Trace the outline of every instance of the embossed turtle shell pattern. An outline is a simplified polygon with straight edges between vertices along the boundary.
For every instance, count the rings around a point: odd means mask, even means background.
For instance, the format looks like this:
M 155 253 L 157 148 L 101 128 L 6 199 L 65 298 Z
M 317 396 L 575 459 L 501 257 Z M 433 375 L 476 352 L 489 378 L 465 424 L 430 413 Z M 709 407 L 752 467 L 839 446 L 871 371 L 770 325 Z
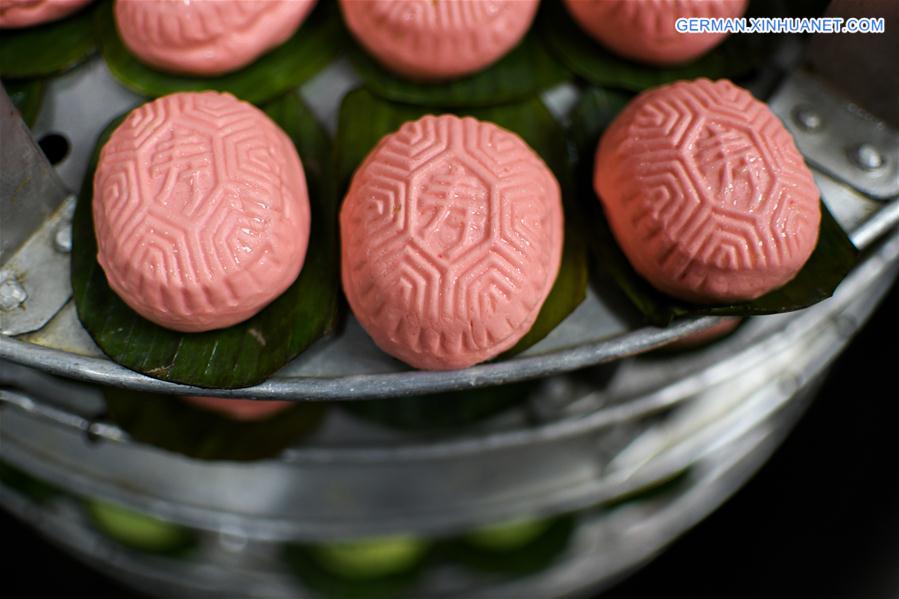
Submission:
M 0 0 L 0 28 L 18 28 L 32 26 L 60 19 L 76 11 L 90 2 L 92 0 Z
M 678 18 L 704 17 L 711 18 L 738 17 L 745 13 L 749 0 L 565 0 L 569 11 L 582 28 L 611 50 L 625 57 L 639 61 L 662 65 L 682 63 L 701 56 L 727 37 L 727 33 L 677 33 L 675 23 Z
M 676 297 L 697 302 L 728 302 L 754 299 L 790 281 L 807 261 L 817 242 L 821 215 L 818 188 L 787 130 L 767 106 L 730 82 L 701 79 L 656 88 L 640 95 L 619 115 L 601 139 L 597 153 L 594 183 L 615 236 L 633 266 L 656 287 Z
M 341 6 L 347 26 L 359 42 L 386 67 L 410 78 L 426 80 L 448 79 L 476 72 L 488 66 L 506 54 L 523 38 L 535 16 L 539 0 L 454 0 L 435 2 L 431 0 L 341 0 Z
M 99 261 L 113 290 L 140 315 L 161 325 L 190 333 L 224 327 L 246 320 L 283 292 L 295 279 L 302 268 L 309 236 L 309 204 L 302 164 L 290 139 L 260 110 L 225 93 L 173 93 L 135 109 L 114 132 L 102 150 L 94 179 L 93 213 Z
M 129 50 L 146 63 L 171 72 L 201 75 L 217 75 L 241 68 L 288 39 L 305 19 L 317 0 L 189 0 L 116 0 L 115 14 L 118 31 Z
M 491 123 L 445 115 L 426 117 L 403 125 L 399 131 L 384 138 L 357 170 L 341 211 L 342 271 L 344 291 L 358 320 L 383 350 L 417 368 L 436 370 L 463 368 L 495 356 L 511 347 L 530 329 L 558 274 L 563 244 L 563 217 L 558 182 L 545 164 L 519 137 Z

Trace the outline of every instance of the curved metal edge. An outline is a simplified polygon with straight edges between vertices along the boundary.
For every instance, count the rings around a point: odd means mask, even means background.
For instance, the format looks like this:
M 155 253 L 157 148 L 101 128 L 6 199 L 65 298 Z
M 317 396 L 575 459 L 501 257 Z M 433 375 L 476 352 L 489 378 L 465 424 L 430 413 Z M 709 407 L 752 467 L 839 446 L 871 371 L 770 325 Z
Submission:
M 611 585 L 624 573 L 638 567 L 712 512 L 745 483 L 770 456 L 790 431 L 803 410 L 797 411 L 781 423 L 767 425 L 750 435 L 731 440 L 713 457 L 708 456 L 696 465 L 690 476 L 690 485 L 678 493 L 609 512 L 595 511 L 589 508 L 584 512 L 579 511 L 579 531 L 570 553 L 545 571 L 530 576 L 496 582 L 483 588 L 465 590 L 473 597 L 518 597 L 551 591 L 551 596 L 570 597 L 592 594 Z M 62 511 L 42 512 L 34 506 L 9 496 L 0 489 L 1 502 L 8 512 L 32 526 L 55 543 L 95 568 L 112 563 L 117 569 L 111 575 L 126 584 L 134 584 L 136 578 L 140 584 L 160 585 L 170 594 L 190 577 L 166 576 L 151 567 L 163 563 L 156 560 L 142 564 L 118 554 L 103 537 L 87 532 L 88 543 L 79 527 L 72 528 L 71 520 L 64 520 Z M 625 539 L 626 543 L 612 552 L 601 551 L 607 545 L 601 541 L 613 537 Z M 212 596 L 223 587 L 206 589 Z M 227 588 L 234 590 L 233 581 L 227 581 Z M 218 581 L 223 572 L 215 571 Z M 642 523 L 639 531 L 633 526 Z
M 592 483 L 576 488 L 566 488 L 550 502 L 546 497 L 530 496 L 515 501 L 508 497 L 500 503 L 484 503 L 478 510 L 485 523 L 491 520 L 499 521 L 515 513 L 533 513 L 540 516 L 580 509 L 669 477 L 713 451 L 732 438 L 748 431 L 785 407 L 798 389 L 802 389 L 824 371 L 840 352 L 842 344 L 833 343 L 832 334 L 848 339 L 858 327 L 846 328 L 844 322 L 834 318 L 833 311 L 843 305 L 865 300 L 864 314 L 851 315 L 849 321 L 860 325 L 889 286 L 890 281 L 879 281 L 879 291 L 867 295 L 854 294 L 794 321 L 801 326 L 791 326 L 775 337 L 778 342 L 789 343 L 797 333 L 819 333 L 815 323 L 829 318 L 831 332 L 816 342 L 824 354 L 812 353 L 812 368 L 798 367 L 798 372 L 787 372 L 785 378 L 770 381 L 771 390 L 755 404 L 728 416 L 727 422 L 736 423 L 737 428 L 724 435 L 720 429 L 706 430 L 700 439 L 674 445 L 646 461 L 639 460 L 626 467 L 609 470 L 607 479 L 603 484 Z M 165 514 L 166 519 L 204 529 L 215 530 L 219 523 L 210 523 L 208 508 L 175 506 L 159 498 L 148 500 L 126 489 L 106 490 L 106 496 L 136 508 Z M 448 532 L 472 524 L 470 514 L 464 518 L 458 515 L 432 520 L 433 513 L 407 514 L 399 519 L 376 519 L 364 528 L 370 534 L 388 534 L 401 530 L 416 530 L 429 533 Z M 242 528 L 253 529 L 254 538 L 274 540 L 289 538 L 327 538 L 335 532 L 318 521 L 311 523 L 264 518 L 255 520 L 251 528 L 244 521 Z M 597 419 L 586 417 L 577 422 L 568 419 L 559 426 L 540 427 L 524 433 L 500 434 L 490 439 L 479 439 L 462 449 L 471 450 L 480 442 L 481 454 L 494 448 L 527 441 L 540 443 L 561 434 L 570 434 L 584 424 L 597 425 Z M 881 259 L 865 263 L 852 290 L 858 292 L 867 290 L 861 283 L 880 279 L 876 276 L 888 268 L 894 275 L 898 264 Z M 41 475 L 51 480 L 65 480 L 64 485 L 88 494 L 98 492 L 95 485 L 67 470 L 51 475 L 47 472 Z M 405 458 L 442 457 L 413 446 L 407 454 L 401 451 L 379 457 Z M 899 255 L 899 234 L 875 256 L 890 254 Z M 225 516 L 237 526 L 241 523 L 238 514 L 230 513 Z M 36 472 L 46 472 L 34 462 L 25 467 Z M 25 465 L 17 458 L 12 462 Z M 12 444 L 6 451 L 15 451 Z
M 538 427 L 468 436 L 435 445 L 431 443 L 416 443 L 390 447 L 356 447 L 319 449 L 314 447 L 288 449 L 282 457 L 285 462 L 334 464 L 335 456 L 345 463 L 378 463 L 396 460 L 416 460 L 442 458 L 451 453 L 479 454 L 484 451 L 555 441 L 642 418 L 672 407 L 709 386 L 724 383 L 738 363 L 743 369 L 752 367 L 816 328 L 826 319 L 838 314 L 863 292 L 871 293 L 871 285 L 889 269 L 894 259 L 899 257 L 899 233 L 890 242 L 861 266 L 825 310 L 820 309 L 802 314 L 755 345 L 737 351 L 700 373 L 651 390 L 638 398 L 617 402 L 590 414 L 579 414 L 544 423 Z M 92 437 L 113 442 L 128 442 L 128 435 L 113 424 L 99 422 L 33 400 L 26 395 L 12 390 L 0 390 L 0 402 L 52 423 L 81 430 Z M 862 323 L 853 321 L 839 325 L 847 336 L 853 334 Z M 878 299 L 885 290 L 873 293 Z
M 560 438 L 588 430 L 594 430 L 639 417 L 670 407 L 696 390 L 695 376 L 657 389 L 633 401 L 615 404 L 585 417 L 581 415 L 552 422 L 527 431 L 509 431 L 484 438 L 469 438 L 456 440 L 457 450 L 482 451 L 485 447 L 508 446 L 536 442 L 536 435 L 545 440 Z M 835 314 L 851 302 L 853 298 L 870 286 L 875 279 L 884 273 L 899 256 L 899 231 L 866 258 L 841 285 L 834 297 L 826 305 L 804 312 L 764 345 L 763 350 L 771 350 L 771 344 L 786 343 L 813 327 L 825 316 Z M 97 436 L 112 441 L 122 441 L 127 436 L 115 427 L 107 424 L 100 430 L 100 424 L 77 416 L 73 421 L 68 414 L 57 414 L 51 407 L 36 404 L 26 397 L 18 398 L 16 393 L 0 393 L 0 401 L 49 421 L 78 428 Z M 429 445 L 380 449 L 366 448 L 355 451 L 351 449 L 344 452 L 344 459 L 352 461 L 376 462 L 381 459 L 427 459 L 433 450 Z M 734 362 L 748 363 L 746 351 L 739 351 L 702 374 L 701 379 L 703 385 L 727 376 L 728 365 Z M 301 452 L 289 451 L 285 454 L 286 461 L 315 462 L 334 459 L 331 452 L 325 457 L 319 456 L 313 448 Z M 688 323 L 698 328 L 707 318 Z M 284 379 L 288 383 L 298 379 Z M 103 366 L 108 363 L 97 359 Z M 0 350 L 4 349 L 0 337 Z M 395 378 L 401 375 L 384 375 Z M 137 378 L 145 378 L 132 373 Z
M 275 377 L 259 385 L 237 389 L 206 389 L 154 379 L 128 369 L 104 358 L 74 355 L 64 351 L 44 347 L 0 335 L 0 358 L 67 378 L 142 391 L 182 395 L 199 394 L 222 397 L 249 397 L 254 399 L 311 400 L 351 400 L 409 396 L 496 385 L 544 377 L 632 356 L 660 347 L 677 339 L 713 326 L 719 321 L 719 317 L 702 317 L 682 321 L 668 328 L 646 327 L 618 337 L 550 354 L 514 358 L 500 362 L 483 364 L 457 371 L 418 371 L 325 378 L 301 377 Z
M 221 397 L 249 397 L 260 400 L 275 399 L 296 401 L 311 400 L 360 400 L 421 395 L 503 384 L 540 378 L 629 357 L 655 349 L 682 337 L 712 327 L 720 320 L 717 316 L 683 320 L 667 328 L 645 327 L 624 335 L 550 354 L 517 357 L 500 362 L 482 364 L 458 371 L 416 371 L 327 378 L 299 377 L 274 377 L 259 385 L 237 389 L 206 389 L 154 379 L 130 370 L 104 358 L 76 355 L 60 350 L 52 349 L 0 335 L 0 358 L 66 378 L 142 391 L 181 395 L 200 394 Z M 899 198 L 886 205 L 851 234 L 853 241 L 861 250 L 870 246 L 899 223 Z
M 234 389 L 207 389 L 154 379 L 121 366 L 103 357 L 77 355 L 62 350 L 43 347 L 0 334 L 0 358 L 72 379 L 136 390 L 180 395 L 199 394 L 223 397 L 248 397 L 253 399 L 310 400 L 358 400 L 419 395 L 461 390 L 539 378 L 625 358 L 654 349 L 682 337 L 714 325 L 720 319 L 713 317 L 686 319 L 666 329 L 647 327 L 609 339 L 541 355 L 521 356 L 500 362 L 483 364 L 457 371 L 439 372 L 415 371 L 335 377 L 274 377 L 256 386 Z M 853 240 L 859 248 L 867 247 L 899 223 L 899 198 L 887 203 L 869 219 L 850 233 Z M 349 85 L 350 70 L 345 64 L 336 68 L 341 74 L 342 85 Z
M 665 496 L 650 502 L 621 507 L 609 517 L 613 519 L 610 533 L 600 540 L 625 539 L 612 551 L 597 550 L 574 563 L 559 565 L 555 580 L 539 576 L 531 577 L 503 586 L 501 596 L 492 591 L 471 594 L 471 599 L 511 599 L 545 591 L 557 597 L 571 599 L 592 597 L 611 587 L 623 577 L 639 569 L 726 502 L 763 466 L 787 437 L 804 410 L 797 410 L 788 420 L 732 441 L 721 449 L 716 461 L 709 457 L 694 466 L 690 473 L 690 485 L 672 497 Z M 603 514 L 596 514 L 585 526 L 603 527 Z M 607 559 L 597 559 L 597 554 Z

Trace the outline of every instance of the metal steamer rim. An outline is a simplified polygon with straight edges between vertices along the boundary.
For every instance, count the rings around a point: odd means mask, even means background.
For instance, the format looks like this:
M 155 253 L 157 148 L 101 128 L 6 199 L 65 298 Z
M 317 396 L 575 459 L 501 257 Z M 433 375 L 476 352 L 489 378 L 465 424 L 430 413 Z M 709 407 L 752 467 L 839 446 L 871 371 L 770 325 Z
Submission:
M 622 364 L 607 392 L 586 388 L 571 391 L 571 400 L 539 424 L 502 426 L 495 423 L 440 439 L 363 440 L 354 433 L 307 440 L 273 460 L 248 464 L 198 462 L 134 443 L 113 424 L 93 431 L 106 442 L 85 444 L 84 433 L 89 422 L 58 401 L 52 415 L 45 400 L 7 391 L 0 392 L 0 400 L 12 404 L 4 425 L 4 456 L 13 463 L 81 494 L 102 496 L 189 526 L 215 531 L 226 522 L 259 539 L 318 539 L 387 534 L 410 530 L 425 534 L 438 534 L 526 515 L 547 515 L 582 509 L 656 484 L 713 455 L 726 440 L 746 435 L 778 416 L 838 355 L 895 279 L 899 257 L 899 235 L 893 234 L 853 272 L 832 301 L 798 313 L 754 321 L 739 334 L 681 362 L 690 368 L 661 367 L 663 384 L 653 388 L 629 388 L 620 382 L 653 377 L 659 365 L 648 359 Z M 351 501 L 336 513 L 331 492 Z M 397 481 L 416 480 L 414 493 Z M 504 473 L 484 481 L 483 472 Z M 192 482 L 201 477 L 207 482 L 199 487 Z M 132 481 L 135 467 L 144 474 Z
M 546 338 L 519 356 L 458 371 L 436 372 L 411 370 L 377 349 L 351 315 L 339 335 L 321 340 L 261 385 L 238 389 L 201 389 L 154 379 L 122 367 L 103 356 L 78 322 L 70 295 L 65 235 L 66 220 L 71 215 L 67 191 L 49 186 L 34 211 L 6 210 L 4 227 L 17 230 L 16 239 L 2 248 L 3 271 L 16 273 L 23 286 L 25 310 L 5 311 L 0 344 L 0 358 L 77 380 L 132 389 L 182 395 L 195 394 L 261 399 L 330 400 L 385 398 L 467 389 L 543 377 L 640 354 L 714 325 L 718 318 L 685 319 L 667 328 L 635 327 L 614 303 L 589 289 L 586 300 Z M 795 71 L 774 94 L 768 104 L 787 125 L 813 169 L 825 202 L 859 247 L 865 248 L 899 221 L 899 135 L 881 121 L 865 113 L 802 71 Z M 48 84 L 48 99 L 35 127 L 35 136 L 61 131 L 73 145 L 70 154 L 54 169 L 69 189 L 78 189 L 95 137 L 110 117 L 141 101 L 114 81 L 101 60 L 96 59 Z M 333 131 L 336 125 L 336 98 L 357 85 L 357 79 L 345 61 L 336 62 L 299 90 L 317 115 Z M 544 100 L 557 117 L 563 117 L 578 96 L 576 90 L 568 84 L 544 94 Z M 4 162 L 27 161 L 22 167 L 38 178 L 51 167 L 32 158 L 36 152 L 4 153 Z M 4 137 L 13 141 L 4 147 L 34 147 L 27 129 L 4 122 Z M 769 82 L 771 71 L 759 76 Z M 869 168 L 876 157 L 877 168 Z

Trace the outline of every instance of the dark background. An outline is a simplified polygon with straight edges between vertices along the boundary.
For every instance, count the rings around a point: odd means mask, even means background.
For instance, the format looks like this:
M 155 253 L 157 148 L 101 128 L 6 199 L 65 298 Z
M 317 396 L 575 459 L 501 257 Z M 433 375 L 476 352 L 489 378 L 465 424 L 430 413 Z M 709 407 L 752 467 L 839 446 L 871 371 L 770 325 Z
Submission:
M 642 599 L 651 597 L 737 599 L 752 598 L 899 599 L 899 433 L 899 393 L 895 390 L 899 360 L 899 285 L 894 287 L 876 313 L 831 371 L 821 394 L 781 448 L 753 480 L 717 512 L 674 544 L 664 555 L 604 595 L 601 599 Z M 4 589 L 27 589 L 32 597 L 74 588 L 102 596 L 138 597 L 82 566 L 37 537 L 23 525 L 0 510 L 0 520 L 5 558 L 3 581 Z

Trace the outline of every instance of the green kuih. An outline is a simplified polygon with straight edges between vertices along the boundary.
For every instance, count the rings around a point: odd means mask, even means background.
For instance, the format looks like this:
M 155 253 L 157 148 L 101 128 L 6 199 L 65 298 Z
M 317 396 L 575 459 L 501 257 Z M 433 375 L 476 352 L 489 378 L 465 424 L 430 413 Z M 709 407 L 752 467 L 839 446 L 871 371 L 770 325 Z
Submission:
M 92 55 L 96 48 L 93 25 L 96 3 L 92 3 L 77 13 L 60 20 L 37 26 L 18 29 L 8 29 L 0 30 L 0 75 L 4 80 L 4 86 L 7 79 L 21 79 L 43 77 L 59 74 L 80 64 Z
M 72 286 L 79 319 L 99 347 L 112 360 L 128 368 L 159 379 L 207 388 L 235 388 L 251 386 L 264 380 L 334 328 L 338 314 L 339 274 L 339 253 L 337 231 L 337 208 L 332 167 L 331 143 L 327 133 L 295 92 L 261 107 L 292 139 L 302 159 L 308 187 L 311 212 L 310 240 L 302 271 L 294 283 L 280 296 L 250 319 L 227 328 L 199 333 L 184 333 L 164 328 L 139 316 L 114 293 L 96 259 L 97 249 L 91 210 L 93 176 L 100 150 L 122 117 L 114 121 L 100 136 L 81 191 L 73 221 Z
M 411 536 L 394 536 L 308 545 L 291 545 L 286 547 L 284 555 L 285 563 L 303 582 L 323 596 L 344 599 L 366 599 L 370 597 L 385 597 L 402 596 L 404 590 L 414 583 L 422 569 L 430 547 L 425 541 Z
M 464 537 L 466 543 L 481 550 L 501 553 L 519 549 L 530 544 L 550 528 L 551 522 L 544 520 L 518 520 L 499 524 L 476 530 Z
M 525 573 L 539 571 L 551 565 L 567 547 L 575 522 L 574 516 L 563 516 L 552 519 L 524 519 L 501 523 L 472 531 L 447 543 L 445 551 L 449 558 L 464 564 L 471 568 L 486 571 L 508 573 Z
M 85 508 L 95 528 L 104 535 L 121 545 L 130 549 L 143 552 L 173 556 L 185 554 L 197 545 L 196 534 L 188 528 L 155 518 L 147 514 L 122 507 L 116 504 L 98 500 L 85 500 Z
M 380 99 L 362 87 L 349 93 L 344 99 L 340 109 L 336 143 L 338 181 L 342 191 L 346 189 L 356 168 L 382 137 L 399 129 L 406 122 L 415 120 L 429 113 L 452 113 L 494 123 L 519 135 L 546 163 L 558 179 L 561 187 L 566 217 L 565 242 L 560 270 L 554 285 L 530 331 L 512 348 L 501 357 L 509 357 L 524 351 L 545 337 L 581 303 L 586 295 L 588 274 L 586 245 L 582 233 L 577 224 L 578 216 L 572 201 L 574 189 L 565 132 L 543 103 L 535 98 L 514 104 L 482 108 L 426 108 L 393 103 Z
M 667 326 L 677 317 L 698 316 L 751 316 L 795 311 L 810 306 L 830 297 L 838 285 L 857 263 L 858 251 L 822 201 L 821 223 L 817 245 L 809 259 L 795 278 L 784 286 L 754 300 L 726 305 L 689 303 L 672 297 L 656 289 L 635 271 L 618 245 L 609 227 L 599 201 L 593 189 L 593 173 L 596 150 L 601 134 L 628 101 L 627 95 L 598 88 L 589 88 L 572 111 L 570 122 L 570 136 L 577 150 L 576 180 L 578 189 L 578 203 L 582 212 L 582 220 L 589 229 L 588 244 L 595 259 L 594 266 L 609 276 L 649 323 L 658 326 Z
M 107 66 L 116 79 L 131 90 L 148 97 L 156 97 L 182 91 L 218 90 L 231 93 L 237 97 L 256 104 L 262 104 L 293 90 L 311 78 L 335 59 L 346 41 L 335 2 L 319 2 L 307 19 L 290 39 L 242 69 L 216 77 L 202 77 L 167 73 L 144 64 L 129 51 L 119 36 L 116 28 L 112 2 L 104 2 L 96 12 L 96 29 L 101 52 Z

